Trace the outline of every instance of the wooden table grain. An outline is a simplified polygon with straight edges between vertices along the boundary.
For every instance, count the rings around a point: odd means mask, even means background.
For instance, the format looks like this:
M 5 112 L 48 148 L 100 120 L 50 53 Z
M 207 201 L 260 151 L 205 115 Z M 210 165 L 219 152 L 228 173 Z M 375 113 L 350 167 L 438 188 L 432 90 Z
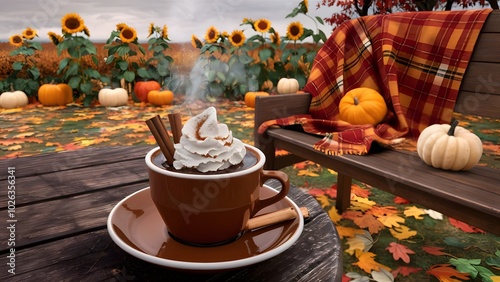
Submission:
M 144 157 L 152 147 L 144 146 L 90 148 L 68 152 L 46 153 L 34 156 L 0 160 L 0 179 L 2 194 L 0 205 L 2 216 L 0 255 L 2 259 L 0 265 L 0 281 L 135 281 L 340 281 L 342 273 L 342 254 L 339 236 L 328 216 L 315 199 L 293 186 L 288 195 L 297 204 L 308 208 L 311 216 L 306 222 L 302 234 L 294 245 L 274 258 L 241 269 L 211 273 L 190 273 L 169 269 L 145 262 L 130 255 L 117 246 L 109 236 L 106 226 L 108 216 L 112 208 L 121 200 L 132 193 L 148 186 L 148 177 Z M 8 188 L 15 193 L 7 194 Z M 276 185 L 270 181 L 269 186 Z

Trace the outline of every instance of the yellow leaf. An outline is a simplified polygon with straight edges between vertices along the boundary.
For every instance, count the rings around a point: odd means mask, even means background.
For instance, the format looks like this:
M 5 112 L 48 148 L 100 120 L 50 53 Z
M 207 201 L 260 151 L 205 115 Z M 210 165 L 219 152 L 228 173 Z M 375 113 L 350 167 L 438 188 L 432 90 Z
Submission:
M 410 216 L 416 217 L 414 218 L 420 220 L 425 219 L 421 216 L 425 214 L 426 214 L 425 210 L 417 207 L 415 206 L 410 206 L 412 207 L 407 207 L 404 212 L 405 216 L 408 217 L 412 217 Z
M 55 147 L 53 146 L 60 147 L 61 145 L 61 144 L 57 142 L 48 142 L 44 145 L 47 147 Z
M 107 118 L 111 120 L 116 120 L 118 121 L 132 119 L 132 120 L 136 118 L 137 118 L 137 114 L 133 113 L 125 114 L 121 113 L 123 114 L 110 116 Z
M 339 214 L 336 208 L 335 207 L 331 207 L 328 212 L 328 214 L 332 221 L 336 224 L 340 221 L 342 217 Z
M 377 203 L 366 198 L 356 196 L 354 196 L 353 199 L 355 201 L 366 204 L 366 205 L 373 206 Z
M 380 271 L 380 268 L 384 269 L 388 271 L 392 270 L 388 267 L 383 265 L 375 261 L 374 259 L 376 255 L 375 254 L 370 252 L 365 252 L 367 253 L 362 253 L 358 258 L 358 262 L 352 264 L 356 265 L 368 273 L 371 273 L 372 270 L 379 271 Z
M 401 227 L 395 227 L 389 230 L 391 231 L 392 236 L 399 240 L 404 240 L 414 236 L 417 235 L 417 231 L 410 230 L 410 228 L 404 225 L 399 226 Z
M 337 172 L 331 169 L 327 169 L 329 173 L 333 175 L 337 175 Z
M 16 138 L 23 138 L 35 135 L 35 132 L 24 132 L 26 133 L 17 134 L 13 137 Z
M 390 228 L 394 226 L 397 227 L 401 226 L 400 225 L 399 223 L 404 223 L 405 221 L 405 219 L 399 216 L 395 215 L 389 215 L 385 216 L 385 215 L 383 216 L 379 216 L 377 219 L 385 226 Z
M 298 174 L 296 175 L 300 176 L 304 176 L 317 177 L 320 175 L 308 169 L 306 170 L 299 170 Z
M 328 197 L 324 194 L 322 195 L 318 195 L 315 197 L 317 201 L 321 204 L 322 208 L 324 208 L 330 205 Z
M 336 225 L 337 232 L 339 233 L 339 237 L 342 239 L 345 238 L 349 238 L 354 237 L 356 234 L 360 234 L 364 232 L 362 231 L 364 230 L 360 229 L 349 227 L 344 226 Z
M 366 211 L 372 208 L 372 207 L 377 203 L 366 198 L 359 197 L 355 195 L 352 195 L 351 208 L 351 209 L 363 211 Z
M 66 118 L 65 121 L 78 121 L 92 119 L 96 116 L 91 114 L 81 113 L 83 114 L 77 114 L 77 117 Z
M 8 152 L 9 151 L 13 151 L 22 149 L 22 146 L 20 145 L 12 145 L 14 146 L 10 146 L 6 148 Z
M 54 127 L 47 127 L 46 130 L 49 131 L 56 131 L 61 130 L 62 127 L 58 126 Z
M 5 109 L 1 109 L 0 112 L 2 114 L 8 114 L 20 112 L 24 109 L 21 107 L 15 107 L 17 108 Z
M 110 139 L 106 138 L 96 138 L 92 139 L 80 138 L 75 138 L 75 142 L 76 141 L 80 142 L 81 146 L 85 146 L 84 147 L 93 145 L 108 141 L 110 141 Z
M 360 238 L 355 236 L 355 237 L 347 239 L 347 243 L 349 246 L 349 248 L 344 251 L 350 254 L 350 255 L 354 255 L 354 253 L 358 250 L 362 251 L 365 247 L 365 245 L 364 243 Z

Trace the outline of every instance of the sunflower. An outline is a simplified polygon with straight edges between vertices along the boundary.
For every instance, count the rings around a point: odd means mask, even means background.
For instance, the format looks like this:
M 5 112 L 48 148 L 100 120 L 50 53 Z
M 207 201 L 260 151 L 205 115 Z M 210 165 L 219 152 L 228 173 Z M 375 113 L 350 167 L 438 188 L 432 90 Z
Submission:
M 289 24 L 287 28 L 287 38 L 291 40 L 299 40 L 302 35 L 303 35 L 304 31 L 302 24 L 299 22 L 293 22 Z
M 281 43 L 281 39 L 278 32 L 275 31 L 275 32 L 270 35 L 270 39 L 272 43 L 279 46 Z
M 243 45 L 245 41 L 245 37 L 242 30 L 234 30 L 229 37 L 229 40 L 233 46 L 238 47 L 242 46 Z
M 218 31 L 214 26 L 210 26 L 208 30 L 206 31 L 205 38 L 206 42 L 211 43 L 215 43 L 218 39 L 220 35 Z
M 264 33 L 268 31 L 271 27 L 271 23 L 269 20 L 265 19 L 260 19 L 256 21 L 255 21 L 253 25 L 254 29 L 258 32 Z
M 240 26 L 243 25 L 248 25 L 252 26 L 253 29 L 254 22 L 255 21 L 249 18 L 245 18 L 242 20 L 242 24 L 241 22 Z
M 9 43 L 14 46 L 17 47 L 18 47 L 22 46 L 24 41 L 21 35 L 17 34 L 12 36 L 9 39 Z
M 200 48 L 200 50 L 203 46 L 203 43 L 193 34 L 191 38 L 191 43 L 194 49 L 195 48 Z
M 37 36 L 36 30 L 33 29 L 28 27 L 28 28 L 25 29 L 22 34 L 23 38 L 30 40 L 34 38 L 36 36 Z
M 164 25 L 162 31 L 162 38 L 164 39 L 168 39 L 168 30 L 167 25 Z
M 148 36 L 146 37 L 149 37 L 154 34 L 155 31 L 155 27 L 154 23 L 150 23 L 148 31 Z
M 308 0 L 303 0 L 301 3 L 302 9 L 304 14 L 306 14 L 308 11 Z
M 89 29 L 85 26 L 83 31 L 86 36 L 90 37 L 90 33 Z
M 64 16 L 61 21 L 62 27 L 63 32 L 72 34 L 75 33 L 83 31 L 85 27 L 83 19 L 76 13 L 69 13 Z
M 61 36 L 56 34 L 57 33 L 52 32 L 48 32 L 49 39 L 51 40 L 53 44 L 57 45 L 65 39 Z
M 137 34 L 135 29 L 131 27 L 127 26 L 124 26 L 120 32 L 120 38 L 123 43 L 130 43 L 134 42 L 137 38 Z
M 116 30 L 118 31 L 122 31 L 123 27 L 124 28 L 128 26 L 124 23 L 120 23 L 116 25 Z
M 228 32 L 227 31 L 223 31 L 225 32 L 222 32 L 221 37 L 226 38 L 228 38 L 230 36 Z

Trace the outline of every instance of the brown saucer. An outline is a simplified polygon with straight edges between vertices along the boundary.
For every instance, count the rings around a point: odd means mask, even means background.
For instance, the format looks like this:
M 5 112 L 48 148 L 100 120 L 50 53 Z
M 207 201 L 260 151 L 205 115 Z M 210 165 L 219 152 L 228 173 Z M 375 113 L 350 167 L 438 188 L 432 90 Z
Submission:
M 223 270 L 241 267 L 264 261 L 281 253 L 290 247 L 299 237 L 303 229 L 303 218 L 299 213 L 296 219 L 264 228 L 245 232 L 237 239 L 224 245 L 209 247 L 199 247 L 183 244 L 170 237 L 162 220 L 151 199 L 148 187 L 130 195 L 118 203 L 111 212 L 108 218 L 108 232 L 115 243 L 121 248 L 135 257 L 152 263 L 176 269 L 203 271 Z M 262 210 L 259 214 L 275 211 L 292 206 L 296 211 L 300 211 L 298 206 L 286 196 L 280 201 Z M 277 191 L 265 185 L 260 192 L 262 198 L 267 198 L 277 193 Z

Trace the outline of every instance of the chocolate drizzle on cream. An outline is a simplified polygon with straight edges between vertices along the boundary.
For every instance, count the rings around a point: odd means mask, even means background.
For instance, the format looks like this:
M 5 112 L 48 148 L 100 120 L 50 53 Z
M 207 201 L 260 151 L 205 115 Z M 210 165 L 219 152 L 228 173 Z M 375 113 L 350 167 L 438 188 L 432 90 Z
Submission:
M 239 139 L 233 138 L 232 133 L 225 124 L 218 124 L 216 110 L 214 107 L 208 107 L 205 111 L 198 115 L 191 118 L 182 128 L 182 135 L 179 143 L 175 144 L 175 152 L 173 165 L 176 169 L 189 168 L 194 168 L 201 172 L 222 170 L 241 162 L 246 152 L 244 145 Z

